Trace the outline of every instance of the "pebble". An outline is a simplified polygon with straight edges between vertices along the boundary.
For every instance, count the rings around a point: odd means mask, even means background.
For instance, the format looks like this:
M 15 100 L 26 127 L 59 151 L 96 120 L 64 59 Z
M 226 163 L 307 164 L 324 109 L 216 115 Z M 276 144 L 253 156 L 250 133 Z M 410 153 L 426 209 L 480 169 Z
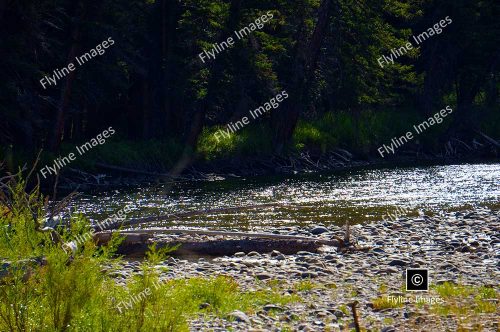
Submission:
M 405 260 L 397 259 L 393 259 L 389 264 L 389 266 L 405 266 L 409 264 L 409 262 Z
M 286 310 L 282 307 L 272 304 L 268 304 L 263 307 L 263 310 L 267 312 L 267 311 L 274 310 L 278 311 L 282 311 Z
M 314 272 L 308 271 L 304 272 L 302 272 L 301 275 L 302 278 L 316 278 L 318 275 L 319 274 Z
M 389 332 L 404 330 L 404 324 L 423 316 L 421 330 L 436 330 L 428 323 L 434 321 L 428 319 L 428 312 L 423 313 L 407 311 L 403 308 L 389 308 L 382 310 L 374 310 L 372 300 L 381 296 L 380 285 L 385 285 L 387 294 L 395 296 L 406 296 L 407 292 L 401 292 L 405 268 L 414 267 L 426 268 L 430 270 L 431 285 L 447 282 L 482 286 L 500 284 L 499 275 L 491 272 L 498 271 L 500 254 L 498 231 L 500 227 L 500 212 L 477 208 L 470 223 L 464 222 L 463 213 L 386 222 L 377 222 L 367 225 L 353 225 L 352 230 L 353 240 L 363 239 L 362 246 L 373 249 L 365 251 L 340 252 L 333 248 L 315 253 L 303 251 L 288 256 L 277 250 L 268 253 L 238 252 L 232 256 L 201 260 L 182 260 L 171 258 L 162 263 L 169 271 L 160 273 L 163 279 L 175 279 L 197 276 L 227 275 L 237 282 L 241 290 L 249 292 L 272 287 L 285 296 L 299 296 L 302 302 L 282 304 L 276 303 L 267 303 L 246 313 L 234 310 L 226 319 L 214 318 L 208 314 L 191 320 L 191 330 L 228 331 L 280 331 L 286 326 L 291 331 L 310 331 L 341 330 L 354 325 L 348 304 L 355 300 L 359 301 L 358 307 L 365 330 Z M 343 237 L 343 228 L 335 225 L 316 226 L 305 229 L 297 227 L 276 228 L 276 233 L 316 236 L 327 232 Z M 113 274 L 120 283 L 131 275 L 140 273 L 137 262 L 126 262 L 123 268 Z M 481 321 L 484 331 L 493 330 L 494 313 Z M 445 318 L 441 326 L 450 326 L 450 330 L 457 330 L 457 325 Z M 308 292 L 298 291 L 299 282 Z M 209 308 L 209 303 L 201 303 L 200 308 Z M 392 323 L 383 322 L 389 317 Z M 409 310 L 418 310 L 410 306 Z
M 248 316 L 244 313 L 238 310 L 235 310 L 229 314 L 229 317 L 234 319 L 235 321 L 239 322 L 250 323 L 250 320 Z
M 270 279 L 273 277 L 269 274 L 265 273 L 259 273 L 261 274 L 256 274 L 255 278 L 256 277 L 259 280 L 265 280 Z
M 318 235 L 329 232 L 329 231 L 326 227 L 320 226 L 318 226 L 314 228 L 309 232 L 314 235 Z

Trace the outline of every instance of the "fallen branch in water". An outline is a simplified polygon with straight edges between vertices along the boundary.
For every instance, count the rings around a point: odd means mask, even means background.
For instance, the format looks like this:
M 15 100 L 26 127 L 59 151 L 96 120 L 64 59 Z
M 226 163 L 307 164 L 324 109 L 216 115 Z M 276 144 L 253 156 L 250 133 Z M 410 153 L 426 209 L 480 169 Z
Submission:
M 154 172 L 135 169 L 119 166 L 105 164 L 103 163 L 98 162 L 94 164 L 99 167 L 107 169 L 112 170 L 130 173 L 138 174 L 155 176 L 170 177 L 170 174 Z

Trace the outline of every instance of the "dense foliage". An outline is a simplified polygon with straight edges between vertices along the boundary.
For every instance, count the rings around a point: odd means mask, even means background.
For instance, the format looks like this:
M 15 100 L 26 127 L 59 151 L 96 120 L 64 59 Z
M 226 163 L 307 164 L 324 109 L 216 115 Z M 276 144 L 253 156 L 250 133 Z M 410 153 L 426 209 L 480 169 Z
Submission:
M 258 152 L 283 152 L 288 148 L 298 148 L 311 144 L 366 148 L 370 152 L 386 138 L 406 131 L 411 122 L 402 127 L 392 118 L 423 119 L 449 104 L 456 108 L 452 123 L 441 129 L 443 135 L 467 134 L 479 129 L 491 135 L 499 128 L 498 109 L 499 65 L 498 38 L 500 31 L 498 16 L 499 2 L 492 0 L 473 1 L 455 0 L 330 0 L 270 1 L 214 0 L 76 1 L 58 0 L 22 1 L 0 0 L 0 117 L 0 141 L 4 155 L 19 154 L 21 149 L 31 154 L 42 148 L 58 153 L 65 144 L 86 141 L 111 125 L 116 128 L 118 137 L 112 140 L 125 142 L 148 140 L 160 141 L 171 154 L 180 155 L 183 150 L 204 152 L 233 147 L 240 140 L 252 141 Z M 218 146 L 206 135 L 258 107 L 284 89 L 291 97 L 280 107 L 252 122 L 236 139 Z M 406 44 L 412 37 L 433 26 L 447 16 L 454 21 L 439 34 L 431 37 L 415 49 L 382 68 L 377 59 Z M 273 16 L 268 22 L 210 60 L 202 62 L 198 54 L 225 40 L 264 15 Z M 64 67 L 111 37 L 114 44 L 55 83 L 42 86 L 41 79 Z M 329 127 L 329 120 L 339 120 Z

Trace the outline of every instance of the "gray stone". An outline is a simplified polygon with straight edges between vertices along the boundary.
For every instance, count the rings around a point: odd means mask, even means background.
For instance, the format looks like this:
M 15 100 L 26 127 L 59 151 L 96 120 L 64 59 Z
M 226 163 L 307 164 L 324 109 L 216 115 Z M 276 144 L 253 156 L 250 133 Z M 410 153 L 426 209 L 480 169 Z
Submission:
M 409 262 L 405 260 L 399 259 L 394 259 L 387 265 L 392 266 L 405 266 L 409 264 Z
M 339 310 L 334 310 L 333 313 L 337 318 L 341 318 L 345 316 L 345 313 L 343 311 Z
M 200 304 L 199 308 L 201 309 L 205 309 L 211 306 L 209 303 L 203 303 L 201 304 Z
M 307 324 L 302 324 L 298 326 L 298 330 L 301 331 L 307 332 L 312 331 L 314 331 L 314 329 Z
M 307 272 L 302 272 L 301 275 L 302 278 L 315 278 L 319 275 L 317 273 L 309 271 L 305 271 Z
M 235 321 L 239 322 L 250 323 L 250 320 L 248 316 L 244 313 L 238 310 L 235 310 L 229 314 L 229 317 L 234 319 Z
M 311 234 L 318 235 L 329 232 L 329 231 L 326 227 L 320 226 L 318 226 L 314 228 L 310 231 Z
M 385 267 L 387 268 L 383 268 L 379 270 L 376 274 L 382 274 L 386 273 L 389 274 L 393 273 L 397 273 L 400 271 L 395 267 Z
M 279 311 L 283 311 L 285 309 L 281 307 L 273 304 L 268 304 L 263 307 L 263 310 L 267 312 L 271 310 Z
M 281 255 L 282 255 L 282 253 L 276 250 L 273 250 L 270 255 L 271 257 L 275 257 Z
M 255 277 L 259 280 L 265 280 L 270 279 L 273 277 L 269 274 L 265 273 L 258 273 L 260 274 L 256 274 Z

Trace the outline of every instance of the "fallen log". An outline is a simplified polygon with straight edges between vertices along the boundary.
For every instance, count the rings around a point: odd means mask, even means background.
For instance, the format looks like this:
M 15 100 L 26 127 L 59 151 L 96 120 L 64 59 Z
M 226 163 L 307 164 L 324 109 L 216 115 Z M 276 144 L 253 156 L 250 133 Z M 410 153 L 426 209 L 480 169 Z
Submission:
M 294 254 L 300 251 L 317 252 L 322 245 L 315 242 L 308 242 L 284 240 L 254 239 L 242 239 L 238 240 L 203 241 L 171 242 L 157 242 L 157 248 L 177 248 L 167 255 L 177 257 L 184 256 L 228 256 L 233 255 L 238 252 L 249 252 L 254 251 L 260 253 L 268 253 L 276 250 L 284 254 Z M 118 248 L 117 253 L 131 257 L 143 257 L 149 249 L 149 244 L 145 243 L 133 243 L 135 244 L 122 245 Z
M 118 250 L 119 254 L 138 256 L 144 255 L 147 251 L 149 245 L 153 242 L 157 243 L 158 247 L 173 247 L 178 246 L 178 248 L 168 254 L 174 256 L 187 256 L 192 255 L 213 256 L 230 255 L 241 251 L 246 252 L 255 251 L 261 253 L 270 252 L 274 250 L 278 250 L 284 254 L 293 254 L 299 251 L 317 252 L 319 248 L 326 245 L 340 248 L 344 248 L 344 243 L 340 238 L 328 239 L 322 239 L 310 237 L 261 233 L 251 233 L 218 231 L 183 229 L 170 229 L 158 228 L 157 229 L 110 231 L 97 233 L 94 234 L 94 240 L 99 244 L 105 244 L 110 240 L 113 233 L 117 233 L 125 237 Z M 169 239 L 165 241 L 160 238 L 151 239 L 157 234 L 182 234 L 195 235 L 224 236 L 223 240 L 187 240 Z M 229 237 L 244 238 L 242 239 L 226 239 Z
M 168 177 L 171 175 L 162 173 L 146 171 L 142 170 L 133 169 L 125 167 L 118 166 L 105 164 L 103 163 L 97 162 L 94 164 L 98 167 L 107 169 L 112 170 L 130 173 L 155 176 L 163 176 Z
M 132 234 L 133 235 L 160 234 L 158 233 L 167 234 L 179 234 L 202 235 L 237 237 L 256 238 L 260 238 L 288 240 L 316 242 L 324 245 L 337 246 L 343 245 L 343 240 L 336 238 L 330 240 L 312 237 L 303 236 L 287 235 L 264 233 L 252 233 L 228 231 L 214 231 L 208 230 L 186 229 L 155 228 L 154 228 L 149 229 L 131 230 L 120 230 L 113 232 L 108 231 L 96 233 L 94 235 L 94 239 L 98 240 L 102 240 L 106 242 L 110 239 L 113 233 L 118 233 L 122 235 Z

